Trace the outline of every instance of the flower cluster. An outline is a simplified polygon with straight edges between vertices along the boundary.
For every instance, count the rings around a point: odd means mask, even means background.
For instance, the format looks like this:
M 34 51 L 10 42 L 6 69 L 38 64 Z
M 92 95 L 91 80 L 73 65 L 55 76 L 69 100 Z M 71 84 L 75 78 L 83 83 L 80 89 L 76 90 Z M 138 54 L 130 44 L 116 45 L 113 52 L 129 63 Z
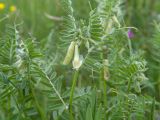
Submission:
M 9 5 L 9 11 L 11 12 L 15 12 L 17 9 L 15 5 L 11 5 L 10 7 Z M 3 3 L 0 3 L 0 11 L 4 10 L 6 7 L 7 6 Z
M 64 66 L 65 65 L 69 64 L 73 57 L 73 59 L 72 63 L 73 65 L 73 69 L 78 70 L 82 64 L 83 62 L 83 56 L 81 55 L 79 55 L 78 45 L 77 42 L 73 41 L 72 41 L 69 47 L 65 58 L 63 62 Z M 73 56 L 73 54 L 74 55 L 74 59 Z

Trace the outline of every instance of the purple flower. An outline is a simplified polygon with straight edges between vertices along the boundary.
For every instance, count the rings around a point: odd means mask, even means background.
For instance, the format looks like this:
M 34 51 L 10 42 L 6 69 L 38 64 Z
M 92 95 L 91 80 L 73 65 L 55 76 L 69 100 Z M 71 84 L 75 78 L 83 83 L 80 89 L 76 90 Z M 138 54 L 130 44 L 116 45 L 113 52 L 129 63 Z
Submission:
M 130 39 L 134 37 L 134 34 L 130 28 L 128 31 L 128 38 Z

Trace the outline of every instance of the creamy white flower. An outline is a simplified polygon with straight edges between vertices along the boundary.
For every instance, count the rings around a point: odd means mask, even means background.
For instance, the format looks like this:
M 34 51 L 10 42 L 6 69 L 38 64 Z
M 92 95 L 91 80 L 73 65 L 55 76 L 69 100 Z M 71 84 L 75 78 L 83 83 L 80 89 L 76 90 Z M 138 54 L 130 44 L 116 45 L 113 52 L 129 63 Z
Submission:
M 82 64 L 83 62 L 83 56 L 81 55 L 79 55 L 78 46 L 76 43 L 75 47 L 74 58 L 72 63 L 73 65 L 73 69 L 74 69 L 78 70 Z

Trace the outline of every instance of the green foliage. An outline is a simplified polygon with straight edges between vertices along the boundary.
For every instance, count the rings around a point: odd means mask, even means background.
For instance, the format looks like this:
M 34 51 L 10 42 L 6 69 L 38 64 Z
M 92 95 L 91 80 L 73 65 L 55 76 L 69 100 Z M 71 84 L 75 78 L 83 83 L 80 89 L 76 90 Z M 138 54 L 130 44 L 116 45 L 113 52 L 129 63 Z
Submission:
M 150 0 L 137 0 L 133 1 L 117 0 L 79 0 L 75 1 L 69 0 L 49 0 L 43 1 L 39 0 L 27 1 L 10 1 L 5 1 L 6 9 L 0 11 L 2 18 L 0 21 L 0 81 L 0 119 L 5 120 L 154 120 L 159 119 L 159 111 L 160 105 L 159 101 L 160 95 L 160 88 L 159 84 L 160 76 L 160 26 L 158 22 L 154 22 L 155 26 L 151 28 L 155 31 L 154 35 L 147 29 L 143 30 L 142 28 L 148 28 L 152 26 L 144 26 L 149 23 L 151 18 L 147 17 L 147 22 L 143 22 L 149 13 L 151 15 L 149 8 L 153 8 L 150 4 Z M 127 27 L 131 25 L 140 28 L 134 37 L 130 39 L 127 34 L 128 28 L 132 30 L 133 27 Z M 62 65 L 64 59 L 66 54 L 71 54 L 75 54 L 70 56 L 71 62 L 66 65 Z M 9 11 L 9 6 L 14 4 L 16 5 L 17 10 L 11 14 Z M 72 42 L 74 42 L 71 51 L 67 50 Z M 141 31 L 145 34 L 140 36 Z M 153 5 L 158 2 L 154 0 Z M 146 7 L 142 10 L 143 4 Z M 146 17 L 142 18 L 142 13 Z M 156 8 L 153 9 L 158 11 Z

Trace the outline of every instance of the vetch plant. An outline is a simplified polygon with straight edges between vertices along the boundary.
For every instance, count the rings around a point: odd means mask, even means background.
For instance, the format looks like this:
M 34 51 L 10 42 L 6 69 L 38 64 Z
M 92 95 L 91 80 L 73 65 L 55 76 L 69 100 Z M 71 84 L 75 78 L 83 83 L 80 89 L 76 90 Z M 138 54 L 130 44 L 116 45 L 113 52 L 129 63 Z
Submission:
M 142 37 L 140 30 L 134 35 L 133 29 L 138 30 L 134 27 L 128 27 L 129 22 L 124 19 L 127 11 L 126 4 L 135 2 L 130 2 L 123 0 L 63 0 L 59 1 L 55 0 L 51 0 L 43 1 L 43 5 L 38 1 L 35 0 L 31 2 L 23 1 L 10 4 L 14 5 L 11 14 L 18 8 L 19 13 L 14 20 L 14 25 L 6 25 L 5 23 L 10 23 L 11 19 L 4 19 L 0 23 L 4 23 L 5 29 L 0 37 L 0 119 L 5 120 L 154 120 L 159 119 L 159 64 L 159 24 L 155 22 L 155 34 L 149 40 L 144 36 Z M 138 6 L 140 7 L 144 1 L 140 0 Z M 22 24 L 18 24 L 20 19 L 24 19 Z M 134 37 L 134 42 L 132 39 Z

